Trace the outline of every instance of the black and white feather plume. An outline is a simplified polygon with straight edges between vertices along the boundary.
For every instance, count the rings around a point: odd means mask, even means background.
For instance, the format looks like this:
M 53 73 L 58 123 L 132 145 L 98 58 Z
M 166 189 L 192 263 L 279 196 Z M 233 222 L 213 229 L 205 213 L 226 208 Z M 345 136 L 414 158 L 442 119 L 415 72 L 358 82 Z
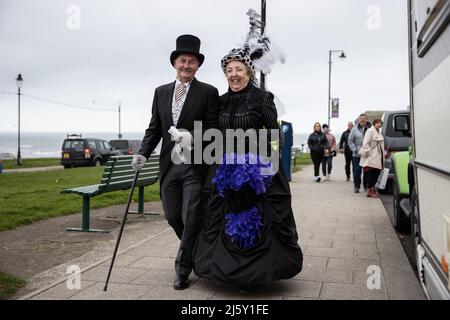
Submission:
M 279 60 L 282 64 L 286 61 L 285 56 L 272 42 L 267 35 L 266 28 L 262 34 L 262 25 L 261 16 L 253 9 L 249 9 L 247 13 L 250 21 L 250 29 L 242 46 L 242 47 L 250 57 L 257 72 L 261 71 L 265 74 L 269 74 L 271 71 L 274 64 Z

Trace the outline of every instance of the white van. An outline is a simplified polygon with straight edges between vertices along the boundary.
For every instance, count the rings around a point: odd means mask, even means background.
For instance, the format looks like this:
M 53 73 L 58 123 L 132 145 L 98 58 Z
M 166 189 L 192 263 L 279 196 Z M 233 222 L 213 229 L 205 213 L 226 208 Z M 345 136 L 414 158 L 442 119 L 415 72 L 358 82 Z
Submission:
M 450 299 L 449 267 L 450 259 L 450 107 L 450 0 L 408 0 L 409 33 L 410 93 L 413 153 L 412 168 L 410 176 L 411 198 L 411 229 L 420 281 L 429 299 Z

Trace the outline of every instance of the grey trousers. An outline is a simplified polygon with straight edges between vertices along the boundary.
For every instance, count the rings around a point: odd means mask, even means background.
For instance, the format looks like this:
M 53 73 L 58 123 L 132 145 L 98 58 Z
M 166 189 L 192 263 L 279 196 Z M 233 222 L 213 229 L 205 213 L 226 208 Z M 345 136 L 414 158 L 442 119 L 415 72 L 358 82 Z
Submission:
M 177 165 L 172 164 L 166 174 L 161 186 L 161 193 L 163 208 L 166 220 L 173 229 L 180 240 L 180 244 L 175 262 L 175 270 L 177 275 L 188 276 L 192 270 L 192 256 L 194 244 L 199 231 L 199 227 L 201 183 L 193 171 L 192 166 L 183 164 Z

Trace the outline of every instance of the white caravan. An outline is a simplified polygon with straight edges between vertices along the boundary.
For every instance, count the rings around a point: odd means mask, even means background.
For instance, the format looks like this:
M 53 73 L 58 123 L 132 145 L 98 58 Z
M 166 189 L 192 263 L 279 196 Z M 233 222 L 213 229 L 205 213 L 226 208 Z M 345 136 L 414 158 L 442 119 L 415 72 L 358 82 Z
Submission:
M 450 24 L 450 0 L 408 0 L 409 34 L 410 90 L 413 147 L 413 151 L 409 177 L 411 192 L 411 227 L 413 243 L 420 281 L 429 299 L 450 299 L 449 265 L 450 261 Z

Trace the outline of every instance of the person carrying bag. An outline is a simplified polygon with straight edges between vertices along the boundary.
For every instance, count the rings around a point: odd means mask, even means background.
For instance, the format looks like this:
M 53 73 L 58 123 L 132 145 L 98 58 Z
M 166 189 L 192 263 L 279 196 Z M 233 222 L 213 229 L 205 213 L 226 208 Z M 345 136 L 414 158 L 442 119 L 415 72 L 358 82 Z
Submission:
M 367 197 L 379 198 L 378 190 L 375 186 L 377 182 L 381 172 L 384 168 L 384 138 L 380 131 L 383 124 L 382 120 L 380 118 L 376 118 L 373 122 L 373 126 L 369 129 L 364 137 L 363 144 L 358 153 L 361 157 L 360 164 L 363 169 L 368 175 L 368 186 Z

